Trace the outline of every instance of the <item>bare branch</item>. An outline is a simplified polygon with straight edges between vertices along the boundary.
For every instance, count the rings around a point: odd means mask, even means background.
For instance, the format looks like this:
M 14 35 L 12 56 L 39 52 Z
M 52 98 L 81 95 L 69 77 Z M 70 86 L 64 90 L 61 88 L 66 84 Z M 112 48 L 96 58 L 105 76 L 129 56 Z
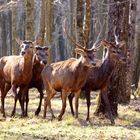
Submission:
M 119 40 L 117 35 L 116 34 L 116 27 L 115 25 L 114 32 L 115 42 L 117 46 L 119 43 L 119 41 L 117 40 Z
M 17 3 L 16 1 L 11 0 L 11 1 L 7 3 L 0 6 L 0 12 L 2 12 L 6 10 L 10 10 L 14 7 L 16 7 Z
M 99 32 L 97 37 L 95 43 L 94 43 L 92 48 L 98 47 L 97 46 L 97 45 L 100 41 L 100 37 L 104 27 L 105 23 L 105 21 L 102 23 L 99 21 L 98 20 L 100 28 L 100 32 Z
M 68 33 L 66 29 L 66 17 L 63 21 L 62 26 L 64 32 L 71 41 L 78 47 L 83 49 L 83 45 L 82 47 L 78 42 L 77 44 L 75 40 L 73 40 L 73 39 Z

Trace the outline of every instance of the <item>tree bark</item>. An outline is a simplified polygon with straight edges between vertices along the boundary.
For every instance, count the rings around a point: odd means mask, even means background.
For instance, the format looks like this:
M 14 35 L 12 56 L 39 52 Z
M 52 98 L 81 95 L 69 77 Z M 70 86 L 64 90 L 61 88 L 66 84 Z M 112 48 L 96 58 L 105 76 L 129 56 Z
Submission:
M 83 4 L 83 0 L 77 0 L 77 35 L 78 39 L 77 37 L 79 43 L 83 45 L 84 45 L 83 36 L 83 16 L 84 18 L 83 10 L 84 12 Z
M 137 6 L 137 16 L 136 25 L 137 25 L 136 28 L 136 41 L 134 53 L 134 59 L 133 72 L 132 83 L 135 84 L 135 88 L 138 88 L 139 79 L 140 73 L 140 1 L 134 0 L 135 1 L 136 1 L 134 4 L 135 9 L 136 8 L 135 6 Z
M 41 7 L 41 15 L 40 19 L 41 17 L 40 22 L 40 29 L 38 37 L 40 37 L 40 42 L 39 43 L 40 45 L 44 45 L 45 29 L 45 28 L 46 14 L 45 16 L 46 12 L 46 0 L 42 0 Z
M 18 47 L 16 45 L 16 40 L 17 36 L 16 32 L 17 34 L 16 30 L 17 32 L 16 25 L 16 8 L 14 8 L 16 7 L 12 8 L 12 46 L 13 50 L 12 48 L 12 54 L 14 54 L 14 55 L 18 54 L 18 48 L 17 50 Z
M 46 19 L 45 23 L 47 24 L 45 24 L 46 30 L 45 42 L 46 41 L 45 43 L 48 45 L 50 45 L 51 44 L 52 46 L 51 42 L 52 44 L 52 39 L 53 25 L 53 4 L 52 6 L 53 0 L 47 0 L 46 3 L 46 12 L 45 13 L 46 17 L 45 15 Z M 49 62 L 52 62 L 52 58 L 53 59 L 50 54 L 49 58 Z M 51 49 L 50 51 L 51 53 L 52 54 L 51 50 L 52 52 L 52 49 Z
M 89 43 L 90 39 L 89 41 L 90 37 L 90 32 L 91 18 L 91 0 L 86 0 L 86 6 L 85 10 L 86 8 L 85 13 L 85 19 L 84 17 L 85 20 L 84 21 L 83 34 L 84 46 L 87 48 L 89 48 Z
M 130 47 L 128 43 L 129 43 L 129 1 L 121 0 L 120 3 L 119 3 L 114 0 L 110 0 L 109 15 L 109 22 L 108 26 L 109 30 L 108 35 L 108 40 L 112 42 L 115 42 L 114 32 L 114 28 L 116 28 L 116 35 L 118 36 L 119 42 L 125 40 L 126 44 L 123 51 L 127 59 L 127 54 L 129 47 Z M 112 113 L 114 116 L 115 118 L 118 114 L 118 109 L 117 111 L 118 105 L 118 103 L 122 103 L 126 104 L 129 103 L 130 99 L 130 92 L 131 86 L 129 82 L 129 80 L 131 81 L 130 77 L 127 75 L 129 74 L 128 63 L 124 64 L 126 65 L 121 65 L 119 62 L 116 66 L 110 79 L 110 83 L 109 83 L 107 92 L 111 107 L 112 111 Z M 106 113 L 105 108 L 105 106 L 101 93 L 99 97 L 100 98 L 98 104 L 97 108 L 95 112 L 97 114 L 101 113 L 105 114 Z
M 26 22 L 25 29 L 26 27 L 25 34 L 25 38 L 28 40 L 33 40 L 34 38 L 34 1 L 32 0 L 33 1 L 29 0 L 26 0 L 25 3 L 25 7 L 26 11 L 25 9 L 26 13 Z

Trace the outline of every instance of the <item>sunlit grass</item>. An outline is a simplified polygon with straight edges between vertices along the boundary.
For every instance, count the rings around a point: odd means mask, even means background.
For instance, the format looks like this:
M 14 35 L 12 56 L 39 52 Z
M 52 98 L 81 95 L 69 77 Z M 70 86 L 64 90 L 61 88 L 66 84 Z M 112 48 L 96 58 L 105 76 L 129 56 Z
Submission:
M 29 106 L 29 117 L 27 118 L 20 118 L 20 114 L 21 112 L 19 104 L 19 102 L 17 106 L 17 111 L 15 117 L 11 118 L 10 115 L 11 112 L 13 107 L 13 98 L 7 98 L 6 101 L 6 113 L 8 117 L 6 119 L 2 117 L 0 117 L 0 139 L 11 140 L 42 140 L 40 139 L 67 140 L 71 139 L 78 140 L 95 140 L 93 139 L 102 140 L 139 140 L 140 138 L 140 112 L 136 112 L 131 104 L 128 106 L 119 106 L 119 117 L 114 121 L 116 122 L 115 126 L 111 126 L 109 120 L 105 119 L 101 119 L 94 116 L 93 114 L 95 110 L 95 100 L 92 100 L 91 111 L 90 115 L 91 117 L 91 122 L 89 123 L 85 122 L 87 109 L 86 108 L 86 101 L 84 100 L 80 100 L 79 109 L 79 117 L 80 118 L 76 119 L 71 115 L 69 105 L 67 101 L 67 108 L 62 121 L 57 121 L 57 117 L 60 111 L 62 104 L 60 98 L 56 98 L 52 100 L 52 107 L 54 111 L 56 118 L 52 120 L 49 112 L 47 112 L 47 116 L 46 119 L 42 119 L 43 109 L 43 104 L 42 106 L 42 110 L 39 116 L 38 117 L 34 116 L 34 113 L 38 105 L 39 100 L 40 99 L 35 97 L 37 96 L 36 91 L 32 90 L 30 97 Z

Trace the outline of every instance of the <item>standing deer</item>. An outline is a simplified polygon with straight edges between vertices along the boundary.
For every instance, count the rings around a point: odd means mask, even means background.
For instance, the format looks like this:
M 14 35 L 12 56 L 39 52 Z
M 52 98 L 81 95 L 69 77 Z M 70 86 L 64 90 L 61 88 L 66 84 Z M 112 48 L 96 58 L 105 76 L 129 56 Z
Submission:
M 18 98 L 17 89 L 19 87 L 20 87 L 20 91 L 22 94 L 23 95 L 27 92 L 28 85 L 32 77 L 33 59 L 34 42 L 25 40 L 26 41 L 17 40 L 18 44 L 19 44 L 21 49 L 20 56 L 15 55 L 9 56 L 5 56 L 0 59 L 0 81 L 1 99 L 1 112 L 2 112 L 4 117 L 5 117 L 5 113 L 4 104 L 5 97 L 10 88 L 12 88 L 11 89 L 15 96 L 15 104 Z M 24 101 L 22 101 L 21 104 L 22 112 L 22 116 L 24 116 L 24 104 L 23 106 Z M 21 95 L 21 100 L 24 100 L 24 96 L 22 96 Z
M 88 76 L 85 84 L 82 88 L 82 91 L 85 91 L 85 95 L 87 102 L 87 119 L 85 120 L 89 121 L 89 116 L 90 104 L 90 93 L 91 91 L 95 91 L 100 90 L 103 98 L 106 105 L 106 109 L 109 114 L 109 118 L 112 124 L 116 123 L 114 121 L 113 115 L 112 115 L 109 101 L 108 96 L 106 91 L 109 83 L 110 78 L 114 68 L 115 68 L 116 63 L 120 62 L 122 63 L 126 62 L 124 60 L 124 54 L 122 52 L 122 47 L 124 46 L 124 42 L 122 42 L 116 46 L 111 43 L 110 43 L 107 41 L 102 41 L 101 44 L 102 46 L 107 48 L 108 50 L 103 62 L 101 66 L 92 68 L 89 75 Z M 74 116 L 74 113 L 72 103 L 73 95 L 70 95 L 69 97 L 69 101 L 71 109 L 71 112 Z
M 36 46 L 35 48 L 36 48 L 35 56 L 34 57 L 33 72 L 32 78 L 29 84 L 29 88 L 28 86 L 29 89 L 35 87 L 33 88 L 37 88 L 37 90 L 38 90 L 40 94 L 40 98 L 39 105 L 36 111 L 35 110 L 35 115 L 38 115 L 41 110 L 41 106 L 44 93 L 43 95 L 43 93 L 44 85 L 43 87 L 43 82 L 41 77 L 41 73 L 45 65 L 47 64 L 48 60 L 48 51 L 49 47 L 45 46 L 44 47 L 40 46 Z M 27 99 L 28 101 L 28 98 Z
M 30 82 L 29 83 L 26 95 L 26 109 L 24 115 L 24 116 L 28 116 L 27 112 L 29 99 L 28 95 L 29 93 L 29 89 L 32 88 L 37 88 L 38 92 L 39 90 L 40 95 L 40 99 L 38 107 L 35 113 L 35 115 L 38 115 L 41 109 L 41 107 L 43 96 L 43 82 L 41 76 L 41 72 L 46 64 L 47 64 L 48 58 L 48 47 L 46 46 L 35 45 L 34 53 L 33 62 L 32 77 Z M 12 116 L 14 116 L 16 107 L 16 103 L 15 102 L 15 106 L 12 112 Z M 19 98 L 20 103 L 21 101 L 21 96 L 20 89 L 18 94 Z
M 74 93 L 75 97 L 76 105 L 75 103 L 76 111 L 76 119 L 78 116 L 78 100 L 81 89 L 85 82 L 89 72 L 92 67 L 96 65 L 95 60 L 95 54 L 96 50 L 95 48 L 87 49 L 82 47 L 78 45 L 78 46 L 75 50 L 75 52 L 81 55 L 81 57 L 77 59 L 75 58 L 71 58 L 67 60 L 58 62 L 57 63 L 53 63 L 49 65 L 45 66 L 45 67 L 42 72 L 42 77 L 45 89 L 46 89 L 47 97 L 44 101 L 44 119 L 46 116 L 46 112 L 48 104 L 49 105 L 51 109 L 51 100 L 54 96 L 57 90 L 62 92 L 62 107 L 60 115 L 58 116 L 58 120 L 61 120 L 63 115 L 65 111 L 66 105 L 66 99 L 68 95 L 72 92 Z M 54 116 L 53 113 L 52 109 L 51 111 L 52 117 Z

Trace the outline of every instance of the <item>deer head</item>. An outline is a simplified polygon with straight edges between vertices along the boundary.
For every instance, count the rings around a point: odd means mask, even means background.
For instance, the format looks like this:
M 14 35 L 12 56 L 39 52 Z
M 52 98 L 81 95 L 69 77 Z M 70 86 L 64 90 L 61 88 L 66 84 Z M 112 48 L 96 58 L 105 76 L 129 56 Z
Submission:
M 35 48 L 34 61 L 38 62 L 43 65 L 46 65 L 48 61 L 48 53 L 49 47 L 45 46 L 36 45 Z
M 63 22 L 62 27 L 64 32 L 67 36 L 72 42 L 76 46 L 75 51 L 76 53 L 81 55 L 81 59 L 82 58 L 85 65 L 88 66 L 92 67 L 96 65 L 95 58 L 95 53 L 98 49 L 99 46 L 100 48 L 99 44 L 97 48 L 97 42 L 98 42 L 97 40 L 91 49 L 87 49 L 86 47 L 81 45 L 74 40 L 68 33 L 65 26 L 67 25 L 65 25 L 66 21 L 66 17 Z
M 121 42 L 117 45 L 115 45 L 107 41 L 103 40 L 102 42 L 101 40 L 101 44 L 99 44 L 108 49 L 107 54 L 110 59 L 116 62 L 118 62 L 118 61 L 122 63 L 125 63 L 125 56 L 122 50 L 122 48 L 125 42 Z
M 23 41 L 19 39 L 16 39 L 17 43 L 19 44 L 21 49 L 20 54 L 21 55 L 23 56 L 27 54 L 33 54 L 34 44 L 34 42 L 27 40 Z

